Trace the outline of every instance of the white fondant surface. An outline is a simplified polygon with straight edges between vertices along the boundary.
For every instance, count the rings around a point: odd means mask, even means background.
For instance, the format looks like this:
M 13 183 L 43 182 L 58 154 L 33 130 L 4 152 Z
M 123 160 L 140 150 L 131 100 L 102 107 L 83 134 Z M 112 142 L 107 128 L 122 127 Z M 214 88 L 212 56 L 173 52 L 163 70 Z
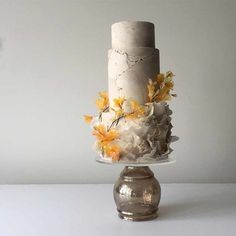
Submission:
M 150 47 L 155 48 L 155 39 L 154 24 L 149 22 L 137 21 L 121 21 L 123 22 L 118 22 L 113 24 L 112 27 L 112 48 L 119 49 L 125 49 L 133 47 Z
M 139 48 L 132 48 L 125 51 L 114 49 L 109 50 L 108 55 L 108 73 L 109 95 L 110 102 L 111 108 L 113 105 L 113 99 L 118 97 L 123 96 L 128 99 L 132 98 L 144 105 L 148 100 L 148 91 L 147 89 L 148 79 L 154 79 L 159 72 L 159 53 L 158 49 L 141 47 Z

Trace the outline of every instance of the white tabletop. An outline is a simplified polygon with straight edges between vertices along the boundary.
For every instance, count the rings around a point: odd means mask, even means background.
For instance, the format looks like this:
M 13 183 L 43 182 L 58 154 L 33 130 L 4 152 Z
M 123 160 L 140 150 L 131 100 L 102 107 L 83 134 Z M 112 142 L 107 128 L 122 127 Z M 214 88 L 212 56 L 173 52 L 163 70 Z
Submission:
M 162 184 L 162 197 L 160 205 L 159 216 L 156 220 L 145 222 L 129 222 L 118 219 L 112 193 L 113 185 L 4 185 L 0 186 L 0 236 L 82 236 L 105 235 L 113 236 L 120 235 L 124 236 L 153 235 L 192 235 L 236 235 L 236 184 Z

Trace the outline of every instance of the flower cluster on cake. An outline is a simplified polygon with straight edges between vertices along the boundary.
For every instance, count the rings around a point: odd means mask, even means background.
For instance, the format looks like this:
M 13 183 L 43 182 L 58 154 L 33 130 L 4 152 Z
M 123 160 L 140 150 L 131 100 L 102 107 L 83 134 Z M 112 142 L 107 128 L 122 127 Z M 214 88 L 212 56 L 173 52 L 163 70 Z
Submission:
M 155 41 L 154 24 L 148 22 L 134 21 L 136 22 L 124 21 L 112 24 L 112 48 L 108 53 L 108 81 L 109 87 L 108 92 L 100 92 L 96 104 L 99 114 L 96 116 L 85 115 L 85 121 L 90 124 L 93 130 L 92 133 L 96 137 L 95 148 L 99 155 L 100 159 L 106 162 L 126 162 L 139 163 L 163 159 L 167 158 L 171 150 L 170 146 L 171 138 L 171 111 L 167 103 L 172 97 L 177 95 L 172 93 L 174 84 L 173 79 L 174 76 L 172 72 L 160 73 L 159 68 L 159 50 L 155 48 Z

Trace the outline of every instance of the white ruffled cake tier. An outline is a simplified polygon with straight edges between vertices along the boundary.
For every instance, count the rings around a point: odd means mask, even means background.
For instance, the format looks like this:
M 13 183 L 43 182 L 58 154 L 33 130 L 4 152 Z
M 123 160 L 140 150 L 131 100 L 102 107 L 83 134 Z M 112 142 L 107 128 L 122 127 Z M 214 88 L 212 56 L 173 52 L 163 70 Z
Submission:
M 119 120 L 118 124 L 114 126 L 119 134 L 119 138 L 115 142 L 121 149 L 119 162 L 124 163 L 143 163 L 154 162 L 166 159 L 172 150 L 170 147 L 171 139 L 171 131 L 172 127 L 170 114 L 171 116 L 172 112 L 166 102 L 160 102 L 158 103 L 155 102 L 146 104 L 146 112 L 144 116 L 132 120 L 123 118 Z M 114 112 L 105 112 L 99 117 L 95 117 L 92 122 L 92 126 L 99 125 L 103 125 L 109 128 L 114 119 Z M 99 155 L 98 161 L 109 163 L 113 162 L 111 158 L 103 155 L 101 150 L 99 146 L 96 141 L 95 146 L 96 153 L 97 151 Z

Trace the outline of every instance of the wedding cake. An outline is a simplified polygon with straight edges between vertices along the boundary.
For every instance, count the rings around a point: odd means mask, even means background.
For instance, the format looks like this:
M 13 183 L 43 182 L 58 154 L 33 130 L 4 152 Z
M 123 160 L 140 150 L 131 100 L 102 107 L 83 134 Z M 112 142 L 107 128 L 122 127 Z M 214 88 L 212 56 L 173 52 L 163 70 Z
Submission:
M 155 48 L 155 32 L 153 23 L 138 21 L 122 21 L 112 25 L 112 31 L 111 35 L 112 43 L 112 47 L 108 52 L 108 93 L 104 92 L 100 92 L 96 104 L 99 110 L 98 116 L 85 116 L 85 120 L 90 123 L 93 130 L 93 135 L 96 137 L 95 148 L 99 155 L 101 160 L 105 162 L 128 162 L 137 163 L 148 162 L 167 158 L 171 150 L 169 146 L 171 139 L 171 111 L 168 106 L 167 101 L 176 94 L 171 94 L 173 87 L 173 72 L 160 73 L 159 58 L 159 50 Z

